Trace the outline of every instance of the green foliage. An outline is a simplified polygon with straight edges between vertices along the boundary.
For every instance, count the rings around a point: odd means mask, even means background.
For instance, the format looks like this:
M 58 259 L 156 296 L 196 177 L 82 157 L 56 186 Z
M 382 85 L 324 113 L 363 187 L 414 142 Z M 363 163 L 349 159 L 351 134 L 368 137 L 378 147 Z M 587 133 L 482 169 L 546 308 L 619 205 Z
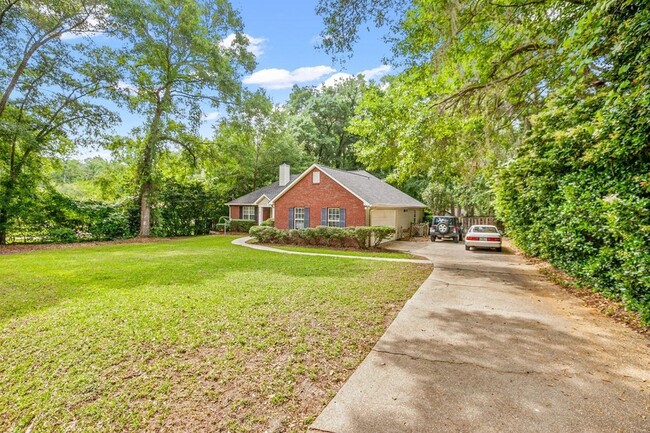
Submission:
M 343 169 L 356 169 L 361 167 L 357 160 L 353 146 L 358 138 L 355 134 L 351 133 L 348 127 L 355 113 L 355 109 L 362 95 L 368 87 L 362 76 L 336 82 L 332 85 L 320 88 L 294 87 L 290 95 L 286 107 L 296 139 L 304 148 L 313 161 L 326 165 Z
M 574 78 L 570 84 L 551 95 L 542 112 L 532 120 L 532 130 L 520 149 L 517 158 L 502 169 L 497 182 L 497 208 L 501 219 L 505 221 L 509 233 L 524 250 L 548 259 L 554 264 L 577 278 L 583 284 L 624 302 L 639 313 L 646 322 L 650 322 L 650 158 L 650 124 L 650 48 L 642 42 L 650 35 L 648 2 L 600 3 L 577 24 L 575 34 L 564 46 L 574 56 L 569 60 L 572 66 L 581 67 L 595 56 L 603 56 L 602 63 L 609 66 L 597 76 L 588 74 Z
M 382 242 L 390 238 L 395 232 L 394 228 L 386 226 L 373 226 L 372 234 L 374 242 L 373 245 L 376 247 Z
M 124 0 L 110 4 L 110 15 L 116 20 L 118 33 L 128 44 L 126 57 L 123 62 L 127 86 L 123 86 L 123 96 L 130 109 L 146 119 L 142 127 L 134 131 L 137 157 L 137 177 L 141 210 L 140 236 L 149 236 L 153 219 L 151 212 L 154 204 L 154 196 L 159 177 L 157 163 L 169 148 L 179 149 L 196 165 L 198 159 L 209 154 L 208 146 L 198 133 L 204 105 L 216 109 L 224 101 L 238 102 L 241 94 L 240 73 L 254 69 L 254 56 L 245 49 L 249 41 L 242 33 L 244 23 L 229 1 L 181 0 L 171 2 L 152 0 Z M 233 43 L 227 46 L 222 42 L 232 33 L 236 36 Z
M 223 181 L 232 197 L 236 197 L 250 192 L 277 180 L 278 168 L 281 163 L 287 163 L 297 170 L 306 168 L 307 156 L 292 132 L 289 115 L 286 111 L 274 106 L 271 100 L 264 92 L 258 92 L 247 95 L 241 105 L 231 109 L 229 117 L 220 121 L 214 140 L 213 154 L 207 165 L 208 170 Z
M 286 231 L 280 230 L 273 227 L 260 225 L 261 226 L 252 226 L 249 230 L 249 235 L 261 243 L 284 243 L 286 239 L 289 235 Z
M 232 232 L 248 232 L 252 227 L 256 225 L 256 222 L 251 220 L 235 219 L 230 220 L 230 226 L 229 230 Z
M 161 180 L 159 189 L 156 195 L 156 203 L 154 207 L 154 234 L 161 237 L 176 236 L 184 236 L 208 234 L 213 223 L 217 221 L 222 211 L 223 200 L 218 192 L 200 180 L 188 180 L 184 182 L 180 182 L 172 178 L 166 178 Z
M 263 226 L 274 227 L 274 219 L 272 218 L 268 218 L 270 219 L 265 220 L 260 224 Z
M 57 243 L 72 243 L 78 241 L 78 238 L 75 230 L 68 228 L 54 228 L 47 231 L 46 241 Z
M 103 241 L 128 238 L 135 236 L 137 233 L 137 221 L 138 215 L 135 203 L 129 206 L 119 204 L 115 205 L 95 204 L 88 227 L 88 231 L 92 239 Z
M 360 248 L 365 249 L 371 246 L 377 247 L 383 241 L 391 237 L 396 232 L 392 227 L 380 226 L 369 226 L 349 227 L 345 228 L 337 227 L 320 226 L 301 229 L 295 229 L 287 231 L 265 226 L 256 226 L 249 229 L 249 234 L 259 242 L 266 243 L 272 243 L 307 244 L 317 246 L 340 246 L 355 245 Z

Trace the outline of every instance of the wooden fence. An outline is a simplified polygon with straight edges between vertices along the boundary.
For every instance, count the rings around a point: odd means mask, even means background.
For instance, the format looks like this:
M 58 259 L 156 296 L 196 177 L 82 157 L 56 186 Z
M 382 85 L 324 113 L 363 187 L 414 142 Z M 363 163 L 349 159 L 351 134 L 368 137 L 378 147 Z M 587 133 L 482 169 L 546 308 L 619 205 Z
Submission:
M 462 224 L 465 231 L 472 225 L 492 225 L 497 226 L 501 230 L 503 230 L 503 227 L 500 221 L 499 221 L 493 216 L 474 216 L 472 217 L 462 217 Z

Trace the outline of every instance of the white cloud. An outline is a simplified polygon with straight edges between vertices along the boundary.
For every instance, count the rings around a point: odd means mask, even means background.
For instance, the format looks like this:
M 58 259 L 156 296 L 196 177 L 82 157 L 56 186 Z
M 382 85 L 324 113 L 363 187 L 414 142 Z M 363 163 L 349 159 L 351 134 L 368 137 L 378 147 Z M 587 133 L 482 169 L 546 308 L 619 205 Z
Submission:
M 263 44 L 267 40 L 263 38 L 256 38 L 247 34 L 242 34 L 248 41 L 247 50 L 251 53 L 257 57 L 261 56 L 264 53 L 263 48 Z M 220 46 L 224 48 L 232 48 L 236 37 L 235 33 L 230 33 L 222 42 L 221 40 Z
M 125 91 L 131 95 L 136 95 L 137 93 L 137 88 L 133 85 L 128 83 L 121 80 L 117 82 L 117 89 Z
M 108 16 L 106 12 L 106 6 L 98 6 L 94 13 L 91 13 L 82 25 L 78 29 L 71 32 L 63 33 L 60 38 L 63 40 L 70 40 L 85 37 L 96 37 L 103 34 L 103 30 L 105 26 L 105 22 Z
M 203 114 L 201 120 L 204 121 L 210 121 L 215 120 L 219 117 L 219 113 L 218 111 L 214 111 L 212 112 Z
M 387 65 L 381 65 L 381 66 L 359 72 L 357 75 L 362 75 L 365 79 L 367 81 L 382 77 L 388 73 L 391 69 L 391 67 Z M 354 78 L 356 76 L 351 74 L 342 72 L 339 72 L 334 74 L 325 80 L 318 88 L 329 87 L 335 86 L 348 79 Z
M 352 75 L 347 73 L 340 72 L 334 74 L 324 81 L 319 87 L 333 87 L 348 79 L 353 78 L 353 76 Z
M 285 89 L 290 88 L 295 84 L 305 83 L 317 80 L 336 71 L 336 70 L 328 66 L 320 65 L 311 67 L 303 67 L 290 71 L 283 69 L 273 68 L 260 70 L 247 77 L 242 81 L 246 84 L 255 84 L 267 89 Z
M 382 65 L 375 68 L 366 70 L 360 72 L 360 74 L 364 76 L 366 80 L 371 80 L 382 77 L 391 71 L 391 66 L 387 65 Z

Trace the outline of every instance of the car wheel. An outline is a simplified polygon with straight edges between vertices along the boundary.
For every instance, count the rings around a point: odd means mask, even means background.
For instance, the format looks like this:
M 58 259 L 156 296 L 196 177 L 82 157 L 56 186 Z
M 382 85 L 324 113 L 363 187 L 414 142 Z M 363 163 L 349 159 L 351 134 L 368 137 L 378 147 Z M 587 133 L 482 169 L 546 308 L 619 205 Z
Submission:
M 435 236 L 430 236 L 430 238 L 431 242 L 435 242 L 436 238 Z
M 466 245 L 465 246 L 465 250 L 468 251 L 470 250 L 470 247 Z
M 499 247 L 497 248 L 496 249 L 497 252 L 502 252 L 502 247 Z
M 457 243 L 459 243 L 459 237 L 457 236 L 454 237 L 454 242 Z
M 445 234 L 448 232 L 449 228 L 446 223 L 442 223 L 438 225 L 437 231 L 441 233 L 441 234 Z

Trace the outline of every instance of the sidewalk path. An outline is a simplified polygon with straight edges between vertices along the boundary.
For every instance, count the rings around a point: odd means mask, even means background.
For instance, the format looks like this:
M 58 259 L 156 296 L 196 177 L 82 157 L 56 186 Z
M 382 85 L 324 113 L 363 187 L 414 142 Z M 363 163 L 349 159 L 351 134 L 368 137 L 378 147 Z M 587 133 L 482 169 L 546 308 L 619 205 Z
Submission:
M 232 244 L 246 247 L 254 249 L 279 253 L 298 255 L 318 256 L 327 257 L 331 257 L 349 259 L 358 259 L 378 261 L 401 262 L 407 263 L 430 264 L 430 260 L 412 259 L 384 258 L 380 257 L 360 256 L 343 255 L 331 254 L 315 253 L 292 251 L 279 249 L 267 246 L 247 243 L 253 237 L 241 237 L 243 238 L 238 238 L 232 241 Z
M 650 341 L 585 306 L 581 301 L 550 284 L 524 258 L 505 252 L 465 251 L 463 245 L 450 242 L 422 243 L 394 242 L 393 247 L 430 258 L 435 267 L 431 275 L 408 302 L 370 353 L 312 425 L 309 431 L 342 433 L 365 432 L 631 432 L 650 433 Z

